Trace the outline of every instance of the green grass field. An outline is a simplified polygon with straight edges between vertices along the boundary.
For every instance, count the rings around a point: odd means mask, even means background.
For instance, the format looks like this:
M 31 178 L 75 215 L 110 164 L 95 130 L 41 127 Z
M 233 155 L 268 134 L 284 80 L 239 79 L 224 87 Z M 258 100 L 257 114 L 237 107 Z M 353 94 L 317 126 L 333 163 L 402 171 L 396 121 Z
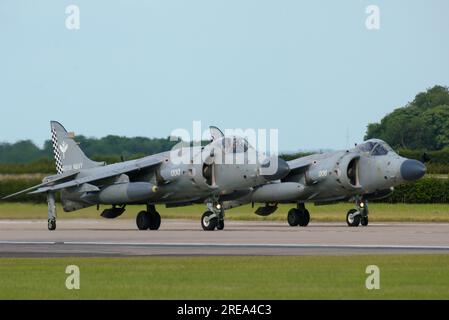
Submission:
M 394 299 L 449 299 L 449 255 L 377 255 L 361 256 L 348 256 L 254 257 L 155 257 L 83 258 L 0 258 L 0 299 Z M 80 269 L 80 290 L 68 290 L 65 286 L 66 276 L 65 271 L 66 265 L 77 265 Z M 380 269 L 380 290 L 369 290 L 364 286 L 367 276 L 365 272 L 367 265 L 377 265 Z
M 449 205 L 445 204 L 396 204 L 370 203 L 370 222 L 382 221 L 423 222 L 449 222 Z M 46 205 L 40 204 L 0 203 L 0 219 L 47 219 L 47 210 Z M 307 205 L 311 215 L 311 221 L 344 221 L 347 211 L 354 206 L 350 203 L 341 203 L 339 204 L 321 206 Z M 254 214 L 254 209 L 247 205 L 226 211 L 226 219 L 235 220 L 260 220 L 285 221 L 288 210 L 294 205 L 281 205 L 276 213 L 267 217 L 261 217 Z M 157 207 L 163 218 L 199 219 L 205 210 L 205 206 L 199 205 L 190 206 L 175 208 L 166 208 L 162 206 Z M 101 211 L 97 211 L 95 207 L 87 208 L 79 211 L 68 213 L 63 212 L 61 207 L 58 205 L 58 219 L 75 218 L 98 218 Z M 142 206 L 130 206 L 124 214 L 117 219 L 134 219 L 137 213 L 145 208 Z M 102 210 L 107 207 L 103 207 L 99 210 Z

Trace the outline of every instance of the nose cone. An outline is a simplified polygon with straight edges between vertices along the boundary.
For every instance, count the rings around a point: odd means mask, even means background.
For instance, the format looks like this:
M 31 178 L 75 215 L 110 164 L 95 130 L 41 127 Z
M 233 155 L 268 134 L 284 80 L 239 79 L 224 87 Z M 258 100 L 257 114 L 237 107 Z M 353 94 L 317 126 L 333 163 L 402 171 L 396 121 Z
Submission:
M 261 169 L 260 171 L 262 176 L 266 179 L 270 181 L 273 181 L 278 180 L 284 178 L 290 171 L 290 169 L 288 163 L 284 160 L 280 158 L 275 158 L 277 159 L 269 159 L 271 160 L 265 162 L 261 165 Z M 277 165 L 276 167 L 275 165 L 276 163 L 272 163 L 277 160 Z
M 426 169 L 425 165 L 421 162 L 416 160 L 408 159 L 401 164 L 400 171 L 401 175 L 404 180 L 411 181 L 417 180 L 422 177 L 423 177 L 426 171 Z

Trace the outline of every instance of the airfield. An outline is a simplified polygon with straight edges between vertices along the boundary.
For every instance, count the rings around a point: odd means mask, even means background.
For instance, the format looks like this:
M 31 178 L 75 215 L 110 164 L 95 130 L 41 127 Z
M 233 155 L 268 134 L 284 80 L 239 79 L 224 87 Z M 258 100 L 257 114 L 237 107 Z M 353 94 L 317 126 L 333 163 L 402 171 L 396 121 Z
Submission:
M 286 222 L 276 221 L 227 221 L 224 231 L 203 231 L 197 220 L 164 219 L 159 231 L 138 231 L 133 219 L 114 220 L 100 219 L 68 219 L 58 221 L 58 230 L 49 232 L 45 220 L 0 220 L 0 256 L 7 257 L 90 256 L 129 256 L 178 255 L 185 256 L 203 255 L 330 255 L 408 253 L 449 253 L 449 223 L 401 223 L 397 222 L 381 223 L 373 223 L 366 227 L 349 227 L 343 222 L 313 222 L 306 228 L 288 226 Z
M 47 231 L 46 204 L 34 204 L 2 203 L 0 207 L 0 256 L 7 257 L 88 256 L 127 256 L 180 255 L 187 256 L 204 255 L 327 255 L 402 253 L 449 253 L 449 206 L 442 204 L 394 204 L 375 203 L 370 205 L 371 213 L 370 224 L 366 227 L 348 227 L 344 220 L 345 212 L 352 206 L 349 202 L 326 206 L 309 206 L 312 218 L 308 227 L 289 227 L 286 221 L 286 214 L 290 206 L 282 204 L 276 213 L 268 217 L 257 217 L 250 205 L 227 211 L 225 229 L 221 231 L 202 231 L 199 219 L 203 207 L 199 205 L 168 209 L 161 206 L 158 209 L 163 217 L 160 231 L 138 231 L 135 222 L 135 215 L 140 208 L 132 207 L 117 219 L 106 219 L 99 217 L 99 211 L 92 207 L 73 213 L 65 213 L 58 206 L 59 216 L 56 231 Z
M 158 231 L 140 231 L 136 229 L 134 216 L 138 208 L 134 208 L 117 219 L 101 219 L 93 208 L 82 210 L 75 215 L 60 213 L 56 231 L 47 231 L 45 205 L 21 204 L 0 204 L 0 288 L 0 299 L 290 299 L 386 299 L 390 298 L 435 299 L 448 299 L 449 277 L 447 266 L 449 262 L 449 211 L 446 205 L 396 205 L 372 204 L 374 214 L 369 226 L 352 228 L 346 225 L 342 212 L 352 205 L 344 204 L 311 208 L 312 220 L 308 227 L 290 227 L 284 219 L 288 206 L 280 208 L 280 212 L 267 218 L 256 217 L 249 206 L 228 212 L 224 231 L 203 231 L 198 218 L 199 206 L 174 209 L 161 209 L 162 223 Z M 81 269 L 81 290 L 66 290 L 66 266 L 76 264 Z M 381 290 L 367 290 L 365 286 L 367 265 L 378 265 L 381 271 Z

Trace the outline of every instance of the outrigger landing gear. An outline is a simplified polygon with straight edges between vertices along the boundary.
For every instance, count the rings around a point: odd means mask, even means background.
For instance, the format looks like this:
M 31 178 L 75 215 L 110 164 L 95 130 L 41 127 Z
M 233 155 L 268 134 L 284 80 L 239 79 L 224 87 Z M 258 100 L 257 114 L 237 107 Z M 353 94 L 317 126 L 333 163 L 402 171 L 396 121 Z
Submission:
M 54 193 L 49 192 L 47 193 L 48 213 L 48 230 L 50 230 L 51 231 L 56 229 L 56 210 Z
M 221 203 L 217 202 L 208 202 L 207 205 L 209 210 L 208 210 L 203 214 L 201 219 L 201 223 L 203 230 L 207 231 L 211 231 L 215 230 L 215 228 L 218 230 L 223 230 L 224 228 L 224 210 Z
M 139 230 L 158 230 L 160 226 L 161 222 L 161 218 L 159 213 L 156 210 L 154 205 L 147 205 L 147 209 L 148 210 L 139 212 L 136 218 L 136 223 Z
M 356 208 L 354 209 L 350 209 L 347 214 L 346 219 L 347 224 L 351 227 L 356 227 L 360 225 L 360 224 L 363 226 L 367 226 L 369 222 L 368 215 L 368 205 L 367 201 L 362 199 L 363 198 L 356 198 Z
M 304 227 L 308 225 L 310 221 L 310 216 L 309 212 L 305 207 L 304 203 L 297 203 L 297 208 L 293 208 L 289 210 L 287 218 L 288 222 L 290 226 L 302 226 Z

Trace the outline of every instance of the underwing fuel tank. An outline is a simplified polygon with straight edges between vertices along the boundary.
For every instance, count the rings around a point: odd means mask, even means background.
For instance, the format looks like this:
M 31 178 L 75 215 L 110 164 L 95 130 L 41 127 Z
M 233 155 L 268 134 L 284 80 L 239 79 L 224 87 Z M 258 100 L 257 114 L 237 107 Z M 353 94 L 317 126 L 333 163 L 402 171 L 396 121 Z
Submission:
M 302 184 L 293 182 L 284 182 L 282 183 L 277 183 L 267 184 L 260 187 L 255 190 L 252 194 L 251 198 L 251 202 L 279 202 L 286 201 L 298 198 L 304 190 L 304 186 Z
M 108 186 L 99 192 L 98 197 L 98 201 L 102 204 L 121 204 L 133 202 L 147 201 L 155 197 L 158 189 L 154 184 L 146 182 L 131 182 L 127 183 L 121 183 Z

